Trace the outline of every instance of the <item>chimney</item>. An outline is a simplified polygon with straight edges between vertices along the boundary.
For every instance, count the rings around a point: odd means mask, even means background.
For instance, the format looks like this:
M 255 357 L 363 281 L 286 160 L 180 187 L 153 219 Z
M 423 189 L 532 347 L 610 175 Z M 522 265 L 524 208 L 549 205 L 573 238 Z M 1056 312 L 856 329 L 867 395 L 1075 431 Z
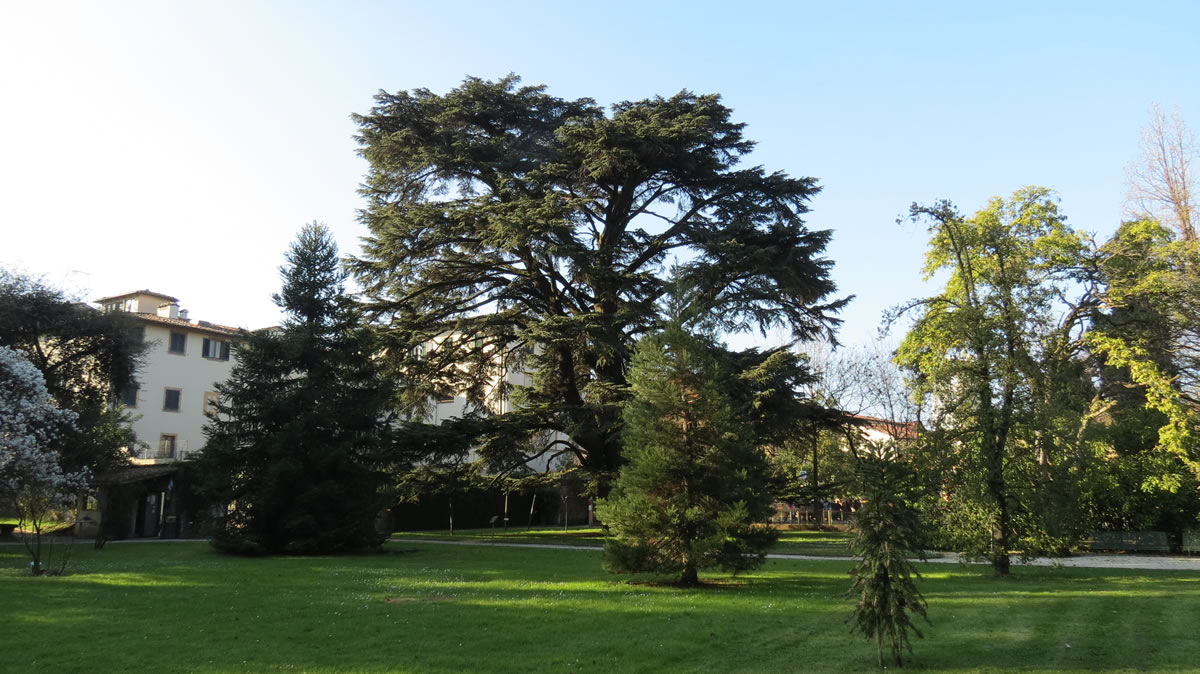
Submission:
M 157 314 L 160 317 L 175 319 L 179 318 L 179 307 L 178 303 L 171 302 L 173 303 L 165 303 L 158 305 Z
M 178 311 L 178 318 L 185 321 L 189 321 L 188 314 L 188 310 L 182 309 Z

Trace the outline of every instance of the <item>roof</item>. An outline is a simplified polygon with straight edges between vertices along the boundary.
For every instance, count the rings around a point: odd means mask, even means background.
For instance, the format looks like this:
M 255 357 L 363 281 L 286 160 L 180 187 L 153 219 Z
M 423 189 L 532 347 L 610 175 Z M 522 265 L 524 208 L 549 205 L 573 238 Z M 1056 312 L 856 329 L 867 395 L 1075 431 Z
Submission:
M 917 437 L 920 429 L 918 422 L 912 421 L 898 421 L 857 414 L 846 414 L 853 424 L 863 428 L 883 433 L 894 438 L 903 439 L 911 439 Z
M 178 465 L 171 464 L 167 465 L 152 465 L 130 466 L 104 473 L 97 477 L 95 483 L 103 485 L 127 484 L 169 475 L 178 471 Z
M 226 336 L 241 336 L 246 333 L 243 329 L 235 327 L 216 324 L 205 321 L 198 321 L 194 323 L 188 320 L 165 317 L 147 313 L 133 313 L 129 315 L 143 321 L 174 327 L 186 328 L 195 331 L 199 331 Z
M 124 299 L 140 295 L 148 295 L 176 303 L 180 302 L 177 298 L 147 289 L 143 289 L 127 293 L 114 296 L 106 297 L 94 300 L 95 303 L 100 304 L 114 300 Z

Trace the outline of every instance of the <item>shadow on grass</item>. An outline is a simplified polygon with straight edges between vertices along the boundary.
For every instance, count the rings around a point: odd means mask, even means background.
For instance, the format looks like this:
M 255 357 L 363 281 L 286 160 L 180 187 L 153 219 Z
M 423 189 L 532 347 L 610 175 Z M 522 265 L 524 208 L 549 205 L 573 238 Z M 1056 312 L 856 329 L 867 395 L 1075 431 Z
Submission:
M 16 671 L 35 665 L 48 671 L 140 669 L 205 671 L 274 669 L 384 671 L 856 671 L 873 668 L 873 647 L 848 633 L 850 563 L 771 560 L 760 571 L 735 578 L 709 573 L 710 588 L 632 585 L 602 571 L 598 557 L 570 551 L 419 545 L 416 554 L 331 557 L 236 558 L 219 555 L 203 544 L 147 544 L 80 551 L 70 577 L 49 579 L 22 577 L 19 556 L 0 550 L 0 645 Z M 1194 616 L 1200 614 L 1200 589 L 1194 576 L 1178 573 L 1073 569 L 1019 569 L 1012 580 L 994 579 L 988 570 L 922 565 L 924 591 L 934 625 L 915 646 L 914 668 L 927 670 L 1088 671 L 1131 669 L 1191 669 L 1200 658 L 1192 639 Z M 63 629 L 82 638 L 48 640 L 45 633 Z

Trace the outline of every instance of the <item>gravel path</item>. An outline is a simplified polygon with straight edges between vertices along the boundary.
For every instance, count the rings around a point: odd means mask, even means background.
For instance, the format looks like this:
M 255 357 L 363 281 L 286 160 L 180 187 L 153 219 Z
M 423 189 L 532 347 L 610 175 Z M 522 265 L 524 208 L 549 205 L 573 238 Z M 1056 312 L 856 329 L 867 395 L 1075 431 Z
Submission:
M 1082 567 L 1101 568 L 1200 571 L 1200 557 L 1119 555 L 1083 554 L 1066 558 L 1035 558 L 1025 562 L 1014 556 L 1012 560 L 1013 565 Z M 601 547 L 574 546 L 558 544 L 495 542 L 471 540 L 455 541 L 424 539 L 390 538 L 391 542 L 414 544 L 475 545 L 502 547 L 558 549 L 600 551 Z M 854 561 L 850 556 L 821 556 L 772 553 L 767 555 L 768 559 L 783 559 L 821 561 Z M 961 560 L 956 553 L 942 553 L 941 557 L 929 559 L 930 563 L 957 564 Z
M 1025 563 L 1015 556 L 1011 559 L 1013 565 L 1021 565 L 1051 567 L 1058 565 L 1070 567 L 1188 571 L 1200 572 L 1200 556 L 1157 556 L 1098 554 L 1086 553 L 1066 558 L 1034 558 Z M 389 538 L 394 543 L 500 547 L 600 551 L 602 547 L 539 543 L 496 542 L 473 540 L 448 541 L 444 540 L 404 538 Z M 780 559 L 822 561 L 854 561 L 850 556 L 824 556 L 772 553 L 767 555 L 768 559 Z M 118 544 L 164 542 L 203 542 L 205 539 L 170 539 L 148 538 L 109 541 L 109 544 Z M 959 555 L 955 553 L 943 553 L 940 557 L 928 559 L 929 563 L 951 564 L 960 563 Z M 0 539 L 0 544 L 20 544 L 20 540 Z M 78 539 L 76 544 L 90 544 L 90 539 Z

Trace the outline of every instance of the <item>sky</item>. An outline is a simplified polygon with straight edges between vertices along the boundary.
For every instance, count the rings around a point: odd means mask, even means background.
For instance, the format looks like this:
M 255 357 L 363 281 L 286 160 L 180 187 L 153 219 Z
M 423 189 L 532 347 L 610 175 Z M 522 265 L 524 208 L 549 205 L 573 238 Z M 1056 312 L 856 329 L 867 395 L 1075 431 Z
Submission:
M 834 231 L 828 252 L 840 296 L 856 296 L 842 316 L 841 342 L 872 343 L 884 310 L 937 289 L 922 283 L 920 271 L 927 235 L 923 225 L 898 221 L 912 203 L 949 199 L 968 214 L 1028 184 L 1055 189 L 1072 226 L 1105 237 L 1124 215 L 1125 167 L 1136 158 L 1151 104 L 1179 109 L 1193 128 L 1200 126 L 1199 2 L 1056 2 L 505 2 L 0 2 L 0 266 L 44 279 L 88 300 L 146 288 L 178 297 L 193 318 L 254 329 L 280 321 L 273 302 L 284 252 L 305 222 L 328 224 L 345 256 L 356 254 L 366 230 L 356 219 L 366 162 L 358 156 L 351 113 L 368 113 L 378 90 L 450 90 L 469 75 L 491 80 L 513 72 L 563 98 L 591 97 L 603 105 L 679 92 L 720 93 L 757 147 L 745 163 L 820 180 L 807 220 L 809 228 Z

